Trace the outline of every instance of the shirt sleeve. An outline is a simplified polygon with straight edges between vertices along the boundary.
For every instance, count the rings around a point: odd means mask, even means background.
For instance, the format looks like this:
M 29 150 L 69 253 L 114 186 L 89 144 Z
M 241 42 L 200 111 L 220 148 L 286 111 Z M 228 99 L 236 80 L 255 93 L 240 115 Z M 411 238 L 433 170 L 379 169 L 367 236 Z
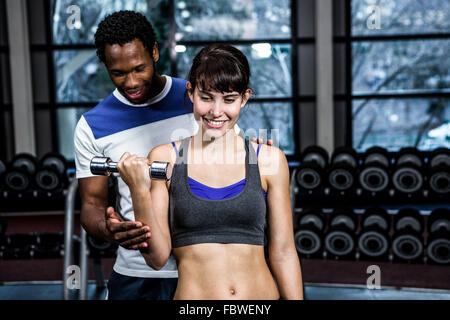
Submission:
M 74 137 L 74 151 L 75 155 L 76 175 L 76 179 L 90 177 L 96 176 L 91 173 L 90 168 L 90 163 L 92 158 L 96 156 L 103 156 L 97 145 L 91 129 L 83 116 L 82 116 L 78 122 L 75 130 Z

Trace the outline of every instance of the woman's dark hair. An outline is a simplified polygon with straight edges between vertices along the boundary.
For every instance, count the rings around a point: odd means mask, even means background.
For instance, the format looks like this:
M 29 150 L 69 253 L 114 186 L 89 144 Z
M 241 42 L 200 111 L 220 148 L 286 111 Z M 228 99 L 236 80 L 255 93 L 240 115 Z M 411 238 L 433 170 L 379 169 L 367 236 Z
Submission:
M 102 62 L 106 64 L 105 51 L 105 47 L 107 44 L 112 45 L 116 44 L 123 45 L 139 38 L 152 57 L 152 51 L 156 41 L 156 37 L 155 32 L 150 22 L 146 18 L 145 16 L 137 12 L 122 10 L 109 15 L 105 19 L 99 23 L 98 28 L 95 34 L 95 44 L 97 51 L 97 55 Z
M 249 87 L 250 73 L 250 69 L 248 61 L 245 55 L 239 49 L 227 44 L 212 44 L 203 48 L 195 57 L 191 68 L 188 75 L 188 79 L 191 84 L 192 92 L 198 87 L 204 90 L 222 92 L 220 93 L 235 91 L 243 95 Z

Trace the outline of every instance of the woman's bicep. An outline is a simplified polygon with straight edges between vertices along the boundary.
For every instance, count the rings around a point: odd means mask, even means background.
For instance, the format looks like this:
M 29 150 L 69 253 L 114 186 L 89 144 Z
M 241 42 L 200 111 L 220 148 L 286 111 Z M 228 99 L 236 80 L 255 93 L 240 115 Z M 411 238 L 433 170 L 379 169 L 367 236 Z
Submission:
M 151 183 L 151 187 L 150 194 L 151 192 L 152 205 L 161 230 L 166 236 L 170 241 L 169 222 L 168 214 L 169 208 L 169 193 L 168 186 L 165 180 L 152 179 Z M 167 158 L 169 156 L 167 150 L 167 145 L 155 147 L 149 154 L 148 159 L 150 165 L 154 161 L 169 162 Z
M 266 176 L 268 189 L 267 196 L 268 221 L 269 237 L 269 247 L 276 247 L 281 250 L 285 247 L 293 243 L 293 234 L 292 211 L 290 197 L 290 190 L 289 185 L 290 181 L 289 176 L 289 170 L 285 156 L 280 150 L 276 160 L 278 162 L 277 169 L 272 172 L 273 174 Z

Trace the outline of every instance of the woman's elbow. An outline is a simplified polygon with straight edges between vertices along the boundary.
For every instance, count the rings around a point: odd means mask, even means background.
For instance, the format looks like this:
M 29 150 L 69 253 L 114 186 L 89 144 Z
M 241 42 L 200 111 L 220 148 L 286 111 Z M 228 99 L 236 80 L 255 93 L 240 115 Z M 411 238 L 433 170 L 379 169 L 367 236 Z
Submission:
M 152 268 L 152 269 L 157 271 L 161 269 L 167 264 L 169 257 L 169 255 L 159 256 L 161 257 L 150 256 L 146 254 L 143 254 L 144 259 L 147 265 Z

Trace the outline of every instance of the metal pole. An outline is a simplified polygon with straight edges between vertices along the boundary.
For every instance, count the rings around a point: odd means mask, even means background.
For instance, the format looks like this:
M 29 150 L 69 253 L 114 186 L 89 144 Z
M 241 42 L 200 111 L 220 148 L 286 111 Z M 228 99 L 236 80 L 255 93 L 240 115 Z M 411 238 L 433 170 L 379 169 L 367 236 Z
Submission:
M 70 300 L 69 294 L 69 290 L 67 282 L 68 278 L 68 269 L 72 264 L 72 260 L 74 224 L 74 208 L 76 196 L 76 193 L 78 189 L 78 180 L 75 177 L 70 183 L 66 196 L 65 207 L 65 223 L 64 246 L 64 255 L 63 278 L 63 300 Z
M 89 254 L 87 246 L 87 234 L 83 227 L 81 227 L 81 237 L 80 260 L 80 264 L 81 282 L 81 286 L 80 291 L 79 300 L 87 300 L 88 298 L 88 272 L 89 274 L 88 256 Z

